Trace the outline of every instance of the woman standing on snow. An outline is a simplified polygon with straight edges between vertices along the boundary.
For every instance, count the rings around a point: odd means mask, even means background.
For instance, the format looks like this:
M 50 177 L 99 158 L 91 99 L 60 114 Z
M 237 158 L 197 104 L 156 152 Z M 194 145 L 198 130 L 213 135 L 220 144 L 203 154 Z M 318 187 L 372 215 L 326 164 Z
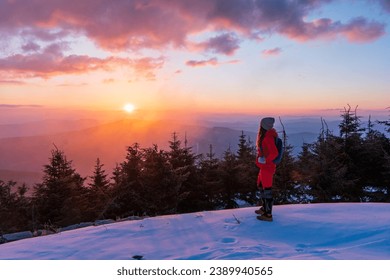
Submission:
M 276 169 L 276 165 L 273 161 L 278 155 L 278 151 L 275 142 L 277 136 L 277 132 L 273 127 L 275 119 L 271 117 L 261 119 L 257 140 L 257 154 L 256 165 L 260 168 L 257 181 L 257 186 L 260 190 L 261 208 L 255 211 L 259 215 L 257 218 L 264 221 L 273 221 L 272 213 L 273 199 L 272 191 L 273 179 Z

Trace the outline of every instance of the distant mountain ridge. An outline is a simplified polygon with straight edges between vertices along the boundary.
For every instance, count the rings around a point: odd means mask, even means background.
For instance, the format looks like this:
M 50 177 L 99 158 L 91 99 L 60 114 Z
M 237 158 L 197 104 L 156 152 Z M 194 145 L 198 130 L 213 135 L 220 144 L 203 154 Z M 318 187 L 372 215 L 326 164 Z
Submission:
M 142 148 L 148 148 L 155 144 L 161 149 L 168 150 L 172 134 L 175 132 L 184 147 L 185 141 L 195 154 L 209 153 L 211 144 L 216 157 L 221 157 L 229 147 L 232 151 L 237 151 L 239 138 L 242 133 L 242 130 L 218 126 L 211 127 L 202 123 L 194 124 L 184 124 L 179 121 L 171 120 L 155 120 L 123 119 L 113 122 L 95 125 L 95 121 L 83 120 L 78 124 L 74 121 L 50 121 L 40 129 L 33 131 L 33 127 L 38 127 L 35 122 L 29 131 L 36 135 L 19 137 L 9 137 L 0 139 L 0 171 L 0 180 L 7 180 L 12 179 L 18 182 L 24 182 L 31 184 L 39 178 L 36 174 L 41 174 L 44 165 L 48 163 L 51 151 L 57 147 L 65 152 L 68 160 L 72 160 L 74 168 L 83 176 L 91 176 L 97 157 L 103 163 L 107 173 L 111 173 L 116 164 L 122 162 L 126 155 L 126 147 L 139 143 Z M 294 146 L 294 154 L 298 154 L 303 142 L 309 143 L 315 141 L 318 136 L 316 133 L 306 132 L 304 133 L 288 133 L 288 143 Z M 249 140 L 255 144 L 257 133 L 253 131 L 243 131 Z M 16 127 L 8 126 L 10 132 L 15 131 L 19 128 L 27 127 L 27 125 L 14 125 Z M 53 127 L 52 133 L 46 128 Z M 28 130 L 20 133 L 27 134 Z
M 22 137 L 13 137 L 0 139 L 0 169 L 7 170 L 29 172 L 41 172 L 50 155 L 50 151 L 57 147 L 65 152 L 68 159 L 73 161 L 74 167 L 83 176 L 91 176 L 97 157 L 105 165 L 106 171 L 110 174 L 116 163 L 122 162 L 125 158 L 127 147 L 139 142 L 141 148 L 147 148 L 156 143 L 160 149 L 168 149 L 173 132 L 177 134 L 183 145 L 186 137 L 188 146 L 192 148 L 194 153 L 207 153 L 211 143 L 216 156 L 220 156 L 230 146 L 232 150 L 236 149 L 241 131 L 225 128 L 211 128 L 193 125 L 184 125 L 177 122 L 167 121 L 155 121 L 135 120 L 127 119 L 80 130 L 54 134 Z M 244 132 L 253 140 L 256 134 Z M 25 178 L 14 178 L 19 182 Z
M 43 173 L 41 172 L 16 171 L 14 170 L 6 170 L 0 169 L 0 180 L 4 181 L 5 182 L 12 181 L 16 181 L 17 184 L 13 190 L 15 191 L 19 185 L 20 187 L 22 183 L 24 183 L 29 187 L 29 191 L 27 192 L 27 196 L 28 195 L 32 194 L 32 187 L 37 183 L 41 181 Z
M 52 120 L 36 121 L 27 123 L 13 124 L 0 124 L 0 139 L 3 138 L 17 137 L 34 136 L 40 135 L 60 133 L 75 130 L 80 130 L 99 125 L 98 121 L 90 119 L 82 119 L 80 120 Z

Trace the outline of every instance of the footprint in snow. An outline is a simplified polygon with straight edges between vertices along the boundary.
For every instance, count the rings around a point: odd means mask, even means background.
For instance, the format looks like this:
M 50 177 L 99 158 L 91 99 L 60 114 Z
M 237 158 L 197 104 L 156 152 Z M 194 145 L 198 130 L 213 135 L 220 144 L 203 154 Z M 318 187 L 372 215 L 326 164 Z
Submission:
M 237 242 L 236 238 L 226 237 L 222 239 L 221 242 L 225 244 L 228 244 L 237 243 Z

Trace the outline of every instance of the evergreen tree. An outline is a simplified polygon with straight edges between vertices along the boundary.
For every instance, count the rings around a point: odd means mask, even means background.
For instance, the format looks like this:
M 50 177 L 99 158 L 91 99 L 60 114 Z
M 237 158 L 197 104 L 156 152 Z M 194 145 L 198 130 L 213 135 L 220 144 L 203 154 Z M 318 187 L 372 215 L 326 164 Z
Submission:
M 291 145 L 287 145 L 284 149 L 282 161 L 277 165 L 276 172 L 274 178 L 274 184 L 273 188 L 274 202 L 276 204 L 299 203 L 305 202 L 304 190 L 297 185 L 296 178 L 296 166 L 295 160 L 292 154 L 293 147 Z
M 121 178 L 122 176 L 121 172 L 121 168 L 119 164 L 117 163 L 112 173 L 114 175 L 110 178 L 113 180 L 112 186 L 113 184 L 113 188 L 118 188 L 118 186 L 121 182 Z
M 194 195 L 196 199 L 197 210 L 211 210 L 216 208 L 218 203 L 215 202 L 220 198 L 220 193 L 222 190 L 221 186 L 222 184 L 219 172 L 219 166 L 220 162 L 213 151 L 213 147 L 210 143 L 210 148 L 208 152 L 204 158 L 203 154 L 200 159 L 199 166 L 199 173 L 200 181 L 196 196 Z
M 185 146 L 183 147 L 175 131 L 172 135 L 172 140 L 169 141 L 168 161 L 172 170 L 173 178 L 172 183 L 175 189 L 176 208 L 178 212 L 188 212 L 198 207 L 192 202 L 198 200 L 197 197 L 202 194 L 198 188 L 199 177 L 196 162 L 199 157 L 192 152 L 192 148 L 187 146 L 187 142 L 185 139 Z
M 5 181 L 0 180 L 0 235 L 19 231 L 32 230 L 32 213 L 31 200 L 26 196 L 27 188 L 25 184 L 21 186 L 16 186 L 17 183 L 13 181 L 3 182 Z
M 144 149 L 143 154 L 143 163 L 141 171 L 140 178 L 142 185 L 140 196 L 143 202 L 143 211 L 149 215 L 159 215 L 176 213 L 177 189 L 176 183 L 174 179 L 173 171 L 170 167 L 167 153 L 158 149 L 157 145 L 154 145 L 153 148 Z
M 116 166 L 113 175 L 114 175 L 113 179 L 114 181 L 112 191 L 112 197 L 111 202 L 107 211 L 108 216 L 115 218 L 124 217 L 132 215 L 142 215 L 144 212 L 144 207 L 141 194 L 142 190 L 141 173 L 143 161 L 143 152 L 138 143 L 134 143 L 133 145 L 128 147 L 125 159 L 121 164 Z
M 258 169 L 255 164 L 256 158 L 256 150 L 253 144 L 246 136 L 243 131 L 242 132 L 239 138 L 238 148 L 236 162 L 237 166 L 238 178 L 238 183 L 236 187 L 236 191 L 240 199 L 252 205 L 257 202 L 256 193 L 256 182 L 258 173 Z
M 237 199 L 237 186 L 239 183 L 239 171 L 237 167 L 237 156 L 233 153 L 229 147 L 224 153 L 223 157 L 219 165 L 219 172 L 221 180 L 222 186 L 221 184 L 221 189 L 217 192 L 218 196 L 215 202 L 215 204 L 219 209 L 224 208 L 228 209 L 237 208 L 238 206 L 236 199 Z
M 314 144 L 303 143 L 302 149 L 297 158 L 296 163 L 296 168 L 297 188 L 301 189 L 303 194 L 303 202 L 305 202 L 304 197 L 308 198 L 309 198 L 310 202 L 313 199 L 312 194 L 312 189 L 314 185 L 316 180 L 315 180 L 313 172 L 316 169 L 312 165 L 312 163 L 318 163 L 317 158 L 312 150 L 314 146 Z
M 341 116 L 342 120 L 339 126 L 340 130 L 340 138 L 328 132 L 322 133 L 316 143 L 304 145 L 302 152 L 298 159 L 298 180 L 302 187 L 308 187 L 316 202 L 339 201 L 388 201 L 389 197 L 390 171 L 390 160 L 389 139 L 383 134 L 375 130 L 370 118 L 368 124 L 365 137 L 362 136 L 365 129 L 361 127 L 360 118 L 357 116 L 356 109 L 352 112 L 350 106 L 346 108 Z
M 389 201 L 390 171 L 390 141 L 384 134 L 374 129 L 374 125 L 371 123 L 368 124 L 368 132 L 362 143 L 362 151 L 360 160 L 356 163 L 357 167 L 360 171 L 360 183 L 366 194 L 364 201 Z
M 80 222 L 84 220 L 83 215 L 87 207 L 86 202 L 86 190 L 83 186 L 84 180 L 72 167 L 72 162 L 68 161 L 63 151 L 56 149 L 51 151 L 51 157 L 48 164 L 44 166 L 44 171 L 43 182 L 35 186 L 33 198 L 38 220 L 40 225 L 49 224 L 55 227 L 60 226 L 64 226 Z
M 104 164 L 101 164 L 100 160 L 98 157 L 94 168 L 94 173 L 92 177 L 91 175 L 92 182 L 89 183 L 90 188 L 99 191 L 104 191 L 109 187 L 110 183 L 108 179 L 104 169 L 103 170 Z
M 348 109 L 346 108 L 341 116 L 342 120 L 339 126 L 340 130 L 340 135 L 343 141 L 345 157 L 344 168 L 346 168 L 345 181 L 353 182 L 346 193 L 346 201 L 361 201 L 364 194 L 364 185 L 361 179 L 362 176 L 361 163 L 364 159 L 364 149 L 362 133 L 366 130 L 361 127 L 361 123 L 360 118 L 357 114 L 357 106 L 352 113 L 351 108 L 348 104 Z
M 389 133 L 390 133 L 390 118 L 389 120 L 383 121 L 376 121 L 380 124 L 383 124 L 385 127 L 386 132 Z M 390 107 L 386 108 L 390 110 Z
M 318 141 L 312 144 L 306 144 L 298 158 L 298 167 L 300 179 L 300 185 L 304 188 L 308 188 L 313 198 L 314 202 L 323 202 L 346 201 L 348 200 L 348 191 L 354 182 L 352 181 L 346 180 L 347 169 L 345 164 L 347 156 L 344 152 L 344 147 L 342 141 L 338 140 L 341 139 L 330 134 L 326 139 L 319 138 Z
M 348 104 L 348 108 L 344 108 L 344 112 L 341 114 L 342 120 L 340 124 L 339 125 L 340 133 L 340 137 L 344 138 L 346 144 L 348 149 L 349 140 L 350 141 L 360 137 L 362 132 L 365 130 L 360 127 L 361 120 L 360 122 L 360 118 L 357 114 L 357 105 L 354 111 L 351 111 L 351 107 Z
M 106 212 L 109 206 L 111 196 L 110 189 L 110 182 L 107 176 L 108 176 L 103 168 L 105 164 L 101 164 L 100 160 L 101 159 L 97 158 L 94 170 L 93 176 L 90 177 L 91 181 L 88 185 L 90 187 L 88 191 L 89 213 L 91 221 L 97 219 L 105 218 Z

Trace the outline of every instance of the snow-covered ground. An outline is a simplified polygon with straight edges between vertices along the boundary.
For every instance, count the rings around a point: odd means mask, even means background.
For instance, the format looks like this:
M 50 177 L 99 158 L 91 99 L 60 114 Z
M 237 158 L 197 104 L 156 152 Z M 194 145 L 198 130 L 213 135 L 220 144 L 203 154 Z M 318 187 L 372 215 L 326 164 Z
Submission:
M 274 207 L 274 222 L 257 221 L 254 207 L 237 209 L 164 216 L 83 228 L 51 235 L 21 240 L 0 245 L 0 259 L 16 260 L 39 260 L 43 259 L 58 260 L 127 260 L 139 255 L 143 260 L 253 260 L 257 259 L 278 260 L 390 260 L 390 204 L 380 203 L 341 203 L 333 204 L 284 205 Z

